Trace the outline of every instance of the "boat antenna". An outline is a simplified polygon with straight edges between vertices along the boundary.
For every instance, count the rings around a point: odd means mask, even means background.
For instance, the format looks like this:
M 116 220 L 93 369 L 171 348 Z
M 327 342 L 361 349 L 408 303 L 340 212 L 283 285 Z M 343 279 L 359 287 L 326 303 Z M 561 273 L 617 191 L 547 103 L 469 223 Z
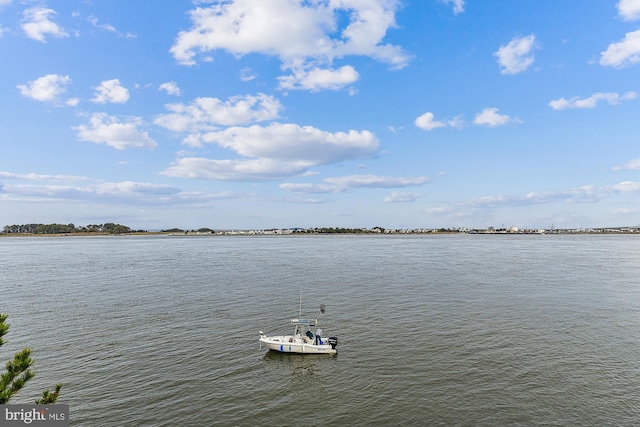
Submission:
M 319 318 L 320 318 L 320 315 L 324 313 L 326 308 L 324 304 L 320 304 L 319 308 L 319 312 L 316 319 L 316 323 L 317 323 Z
M 302 291 L 303 289 L 301 285 L 300 295 L 299 308 L 299 318 L 303 317 L 301 315 L 302 298 Z

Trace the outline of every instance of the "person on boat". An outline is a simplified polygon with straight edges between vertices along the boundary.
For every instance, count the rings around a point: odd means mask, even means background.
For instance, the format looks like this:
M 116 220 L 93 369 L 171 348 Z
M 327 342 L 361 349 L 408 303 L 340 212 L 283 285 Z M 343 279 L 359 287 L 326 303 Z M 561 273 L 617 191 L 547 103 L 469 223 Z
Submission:
M 318 345 L 322 345 L 322 341 L 321 337 L 322 333 L 322 329 L 318 328 L 315 333 L 315 344 Z

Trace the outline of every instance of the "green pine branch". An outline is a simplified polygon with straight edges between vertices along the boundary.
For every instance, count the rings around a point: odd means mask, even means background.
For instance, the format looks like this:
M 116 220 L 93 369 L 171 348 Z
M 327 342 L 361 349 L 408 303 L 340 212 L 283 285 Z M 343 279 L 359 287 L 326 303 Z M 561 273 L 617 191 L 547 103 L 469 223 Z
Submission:
M 56 402 L 60 392 L 62 385 L 63 384 L 56 384 L 55 389 L 53 393 L 48 390 L 43 391 L 43 393 L 42 398 L 35 401 L 36 404 L 52 404 Z
M 6 404 L 11 398 L 15 394 L 20 391 L 27 382 L 35 376 L 35 372 L 30 369 L 35 362 L 31 357 L 31 348 L 25 348 L 15 354 L 13 359 L 6 363 L 4 371 L 0 376 L 0 404 Z M 62 384 L 57 384 L 54 393 L 47 390 L 43 392 L 43 398 L 35 401 L 40 404 L 55 403 L 59 395 Z M 9 315 L 0 313 L 0 347 L 5 343 L 3 336 L 7 334 L 10 326 L 6 321 Z

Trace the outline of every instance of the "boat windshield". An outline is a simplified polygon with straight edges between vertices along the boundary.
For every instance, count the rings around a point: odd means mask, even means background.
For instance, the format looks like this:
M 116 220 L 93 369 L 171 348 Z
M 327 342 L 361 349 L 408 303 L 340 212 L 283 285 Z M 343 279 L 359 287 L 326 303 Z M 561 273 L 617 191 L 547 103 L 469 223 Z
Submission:
M 291 319 L 291 324 L 298 325 L 304 325 L 315 326 L 316 320 L 304 319 Z

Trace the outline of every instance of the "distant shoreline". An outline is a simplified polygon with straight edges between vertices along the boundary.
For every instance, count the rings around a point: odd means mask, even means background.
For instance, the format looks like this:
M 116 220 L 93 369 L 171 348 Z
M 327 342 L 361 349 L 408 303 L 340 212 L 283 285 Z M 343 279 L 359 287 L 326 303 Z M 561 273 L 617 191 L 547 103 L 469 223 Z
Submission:
M 196 237 L 245 236 L 253 237 L 270 236 L 301 236 L 320 235 L 324 236 L 331 235 L 365 235 L 369 236 L 414 235 L 496 235 L 500 236 L 511 235 L 627 235 L 640 235 L 638 228 L 622 229 L 559 230 L 522 231 L 514 232 L 476 230 L 468 231 L 442 231 L 438 230 L 433 231 L 394 230 L 383 232 L 374 232 L 352 231 L 330 232 L 299 231 L 291 232 L 287 230 L 225 230 L 210 232 L 186 231 L 179 232 L 173 231 L 150 231 L 146 232 L 140 231 L 125 233 L 88 232 L 62 233 L 0 233 L 0 238 L 12 237 L 23 238 L 84 237 L 137 237 L 141 236 Z

